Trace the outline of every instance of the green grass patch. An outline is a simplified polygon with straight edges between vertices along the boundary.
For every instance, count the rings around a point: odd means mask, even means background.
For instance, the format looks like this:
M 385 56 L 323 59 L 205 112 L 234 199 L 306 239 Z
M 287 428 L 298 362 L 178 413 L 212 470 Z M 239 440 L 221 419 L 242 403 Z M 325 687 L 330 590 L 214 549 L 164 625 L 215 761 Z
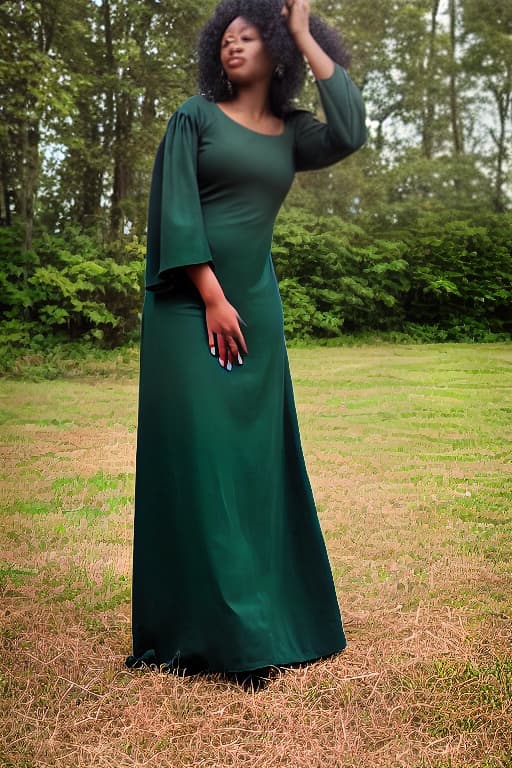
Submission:
M 128 602 L 131 592 L 131 583 L 127 574 L 117 574 L 112 566 L 105 567 L 97 578 L 92 578 L 85 567 L 79 566 L 68 569 L 62 569 L 57 563 L 49 563 L 45 568 L 41 569 L 40 578 L 39 599 L 42 604 L 51 605 L 72 602 L 73 610 L 83 614 L 94 614 L 112 610 Z
M 133 475 L 126 473 L 110 475 L 101 471 L 89 477 L 76 475 L 57 478 L 50 483 L 50 490 L 53 500 L 44 502 L 36 499 L 29 501 L 18 500 L 3 508 L 3 515 L 8 517 L 17 514 L 24 516 L 42 516 L 55 515 L 64 516 L 70 525 L 84 520 L 92 524 L 97 518 L 108 516 L 133 502 Z M 30 477 L 40 479 L 40 472 L 24 472 Z
M 46 515 L 55 512 L 55 505 L 48 503 L 44 503 L 34 500 L 35 501 L 23 502 L 17 502 L 8 510 L 7 514 L 18 513 L 24 516 L 29 516 Z
M 23 568 L 7 563 L 0 562 L 0 588 L 4 587 L 7 583 L 11 583 L 15 585 L 20 585 L 26 583 L 31 578 L 37 575 L 36 571 L 29 569 Z

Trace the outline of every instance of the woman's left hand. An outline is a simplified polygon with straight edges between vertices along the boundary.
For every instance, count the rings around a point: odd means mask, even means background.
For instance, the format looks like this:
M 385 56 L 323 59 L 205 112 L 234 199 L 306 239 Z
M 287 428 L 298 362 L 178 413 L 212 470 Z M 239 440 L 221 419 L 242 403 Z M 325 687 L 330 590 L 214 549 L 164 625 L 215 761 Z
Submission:
M 281 13 L 286 20 L 291 34 L 296 41 L 303 36 L 309 34 L 309 27 L 310 5 L 309 0 L 285 0 Z

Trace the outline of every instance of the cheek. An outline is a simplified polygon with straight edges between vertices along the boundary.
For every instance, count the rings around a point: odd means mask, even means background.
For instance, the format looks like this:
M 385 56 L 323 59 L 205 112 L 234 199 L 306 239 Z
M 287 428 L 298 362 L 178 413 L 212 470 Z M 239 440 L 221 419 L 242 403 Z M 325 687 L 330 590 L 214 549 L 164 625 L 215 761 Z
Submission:
M 273 67 L 273 62 L 265 47 L 262 44 L 259 48 L 257 56 L 260 66 L 268 71 L 272 71 Z

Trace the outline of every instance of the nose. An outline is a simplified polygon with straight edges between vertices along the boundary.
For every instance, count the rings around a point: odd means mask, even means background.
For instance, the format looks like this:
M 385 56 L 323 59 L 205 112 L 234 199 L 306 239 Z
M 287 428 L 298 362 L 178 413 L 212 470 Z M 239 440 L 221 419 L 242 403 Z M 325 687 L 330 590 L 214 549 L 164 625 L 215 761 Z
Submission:
M 229 45 L 229 49 L 230 53 L 240 52 L 241 46 L 240 41 L 236 40 L 232 40 Z

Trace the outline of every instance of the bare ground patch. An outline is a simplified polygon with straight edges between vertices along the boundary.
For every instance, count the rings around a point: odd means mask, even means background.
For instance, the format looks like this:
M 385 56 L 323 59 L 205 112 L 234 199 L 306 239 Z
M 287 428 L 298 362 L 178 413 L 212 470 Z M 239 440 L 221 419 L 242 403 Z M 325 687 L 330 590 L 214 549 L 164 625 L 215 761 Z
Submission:
M 477 766 L 494 757 L 497 764 L 512 747 L 510 732 L 510 688 L 512 681 L 509 632 L 501 623 L 484 622 L 485 642 L 479 643 L 470 637 L 464 612 L 424 607 L 413 614 L 384 608 L 347 616 L 351 649 L 334 660 L 281 674 L 259 693 L 247 693 L 234 684 L 215 678 L 177 678 L 155 673 L 127 673 L 121 665 L 128 638 L 128 617 L 125 611 L 97 616 L 104 626 L 101 632 L 86 631 L 81 623 L 66 625 L 67 605 L 57 609 L 45 608 L 25 617 L 13 606 L 17 619 L 17 636 L 4 639 L 2 653 L 5 757 L 16 764 L 87 766 L 294 766 L 433 766 L 438 765 Z

